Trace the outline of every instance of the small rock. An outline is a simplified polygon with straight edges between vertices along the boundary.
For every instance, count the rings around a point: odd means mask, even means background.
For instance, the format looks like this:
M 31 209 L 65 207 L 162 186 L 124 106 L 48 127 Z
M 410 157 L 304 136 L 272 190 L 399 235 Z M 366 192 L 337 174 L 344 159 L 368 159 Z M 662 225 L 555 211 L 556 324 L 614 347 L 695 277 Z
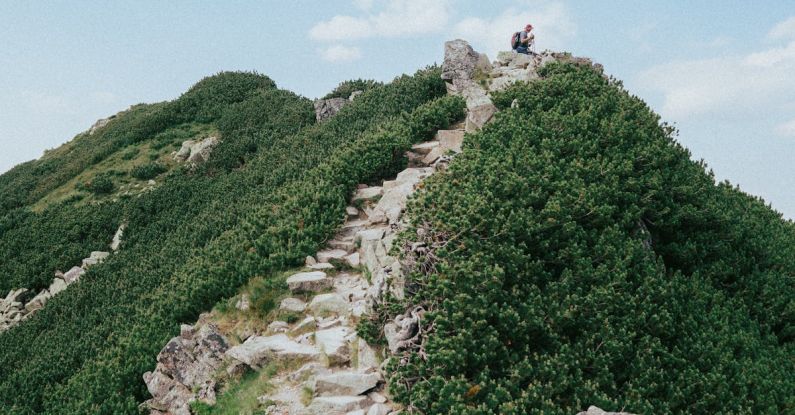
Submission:
M 67 288 L 67 285 L 63 279 L 59 278 L 55 278 L 48 288 L 48 290 L 51 296 L 57 295 L 59 293 Z
M 359 212 L 357 208 L 352 206 L 347 206 L 346 209 L 346 214 L 350 217 L 354 217 L 358 216 Z
M 308 266 L 308 268 L 318 271 L 329 270 L 336 268 L 331 264 L 327 262 L 320 262 L 322 263 L 317 263 L 313 265 Z
M 371 392 L 367 395 L 369 399 L 376 403 L 385 403 L 388 399 L 383 395 L 377 392 Z
M 74 266 L 68 271 L 64 274 L 64 281 L 68 284 L 78 281 L 81 276 L 86 271 L 82 267 Z
M 367 415 L 388 415 L 392 410 L 390 406 L 386 404 L 382 403 L 375 403 L 375 404 L 371 406 L 367 413 Z
M 304 311 L 307 306 L 305 302 L 299 299 L 290 297 L 292 298 L 286 298 L 281 301 L 280 305 L 280 309 L 292 312 L 300 313 Z
M 310 256 L 307 256 L 305 260 L 305 265 L 308 266 L 314 265 L 318 263 L 317 262 L 314 257 Z
M 321 271 L 314 271 L 310 272 L 297 273 L 287 278 L 287 282 L 289 289 L 293 292 L 318 292 L 326 290 L 333 286 L 333 281 L 331 278 L 327 278 L 325 273 Z
M 250 309 L 251 304 L 249 295 L 245 293 L 241 294 L 234 307 L 241 311 L 246 311 Z
M 326 294 L 320 294 L 315 296 L 308 305 L 308 307 L 314 314 L 319 315 L 325 313 L 334 313 L 340 315 L 345 315 L 349 313 L 350 309 L 350 304 L 337 293 L 328 293 Z
M 349 255 L 345 257 L 345 261 L 348 266 L 355 268 L 359 267 L 360 263 L 360 256 L 358 252 Z
M 267 330 L 272 333 L 282 333 L 287 332 L 289 328 L 289 324 L 283 321 L 277 321 L 279 320 L 271 322 L 268 326 Z
M 307 408 L 308 414 L 317 415 L 344 415 L 352 411 L 363 409 L 368 406 L 369 400 L 363 396 L 330 396 L 326 397 L 316 397 Z

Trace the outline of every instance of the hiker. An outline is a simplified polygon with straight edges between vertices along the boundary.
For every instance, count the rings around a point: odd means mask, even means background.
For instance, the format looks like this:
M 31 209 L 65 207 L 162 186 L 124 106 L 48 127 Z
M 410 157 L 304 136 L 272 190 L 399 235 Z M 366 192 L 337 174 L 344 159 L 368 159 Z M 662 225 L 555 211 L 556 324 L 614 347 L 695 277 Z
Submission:
M 534 34 L 531 33 L 533 27 L 531 24 L 527 24 L 523 31 L 514 33 L 511 40 L 511 44 L 514 51 L 518 53 L 529 54 L 536 54 L 531 50 L 534 45 Z

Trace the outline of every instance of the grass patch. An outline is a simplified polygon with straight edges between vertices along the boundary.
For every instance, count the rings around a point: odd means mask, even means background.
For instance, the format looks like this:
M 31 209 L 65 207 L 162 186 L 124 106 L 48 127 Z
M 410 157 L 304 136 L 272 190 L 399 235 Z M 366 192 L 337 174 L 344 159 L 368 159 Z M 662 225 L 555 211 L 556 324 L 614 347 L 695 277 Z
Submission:
M 192 411 L 198 415 L 253 415 L 266 414 L 265 409 L 267 406 L 261 405 L 257 398 L 273 390 L 273 386 L 269 381 L 277 371 L 276 365 L 272 364 L 258 372 L 251 372 L 243 376 L 242 380 L 238 383 L 232 384 L 218 396 L 216 404 L 212 406 L 201 402 L 194 402 L 191 406 Z

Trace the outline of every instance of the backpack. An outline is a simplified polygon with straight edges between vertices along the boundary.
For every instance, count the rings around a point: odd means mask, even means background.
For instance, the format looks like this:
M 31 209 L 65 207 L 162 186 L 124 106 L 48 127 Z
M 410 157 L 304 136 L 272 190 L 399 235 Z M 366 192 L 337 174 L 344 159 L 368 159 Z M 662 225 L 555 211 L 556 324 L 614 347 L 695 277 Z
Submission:
M 511 40 L 511 49 L 515 49 L 520 46 L 521 42 L 520 43 L 521 36 L 521 32 L 516 32 L 512 35 Z

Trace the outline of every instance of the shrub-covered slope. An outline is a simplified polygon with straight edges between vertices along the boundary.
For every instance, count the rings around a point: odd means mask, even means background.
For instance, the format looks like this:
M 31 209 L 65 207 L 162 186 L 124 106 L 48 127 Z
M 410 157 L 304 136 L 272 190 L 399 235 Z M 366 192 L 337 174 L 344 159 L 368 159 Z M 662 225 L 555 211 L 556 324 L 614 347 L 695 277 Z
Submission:
M 482 132 L 466 136 L 464 152 L 453 161 L 448 172 L 429 179 L 425 191 L 408 210 L 414 226 L 404 236 L 410 241 L 420 240 L 435 248 L 417 259 L 422 266 L 410 277 L 411 302 L 430 310 L 423 320 L 423 348 L 391 362 L 391 387 L 398 399 L 425 413 L 466 414 L 573 414 L 591 405 L 643 414 L 788 413 L 795 411 L 795 284 L 795 227 L 767 206 L 727 184 L 715 184 L 714 177 L 671 137 L 672 133 L 644 103 L 589 68 L 551 63 L 541 71 L 544 80 L 506 90 L 494 100 L 503 111 Z
M 0 412 L 15 414 L 62 413 L 136 413 L 138 403 L 147 398 L 141 374 L 152 369 L 155 356 L 167 339 L 177 334 L 179 322 L 193 322 L 200 313 L 256 275 L 265 275 L 298 263 L 332 233 L 344 216 L 345 200 L 355 185 L 392 173 L 405 162 L 401 155 L 410 145 L 462 116 L 462 102 L 448 98 L 430 102 L 446 92 L 436 69 L 430 69 L 369 90 L 327 123 L 315 125 L 311 102 L 275 88 L 267 78 L 245 74 L 224 74 L 204 80 L 176 101 L 160 105 L 171 110 L 141 120 L 134 130 L 121 133 L 133 140 L 160 132 L 166 124 L 193 122 L 207 124 L 219 130 L 223 140 L 208 162 L 194 170 L 186 169 L 170 173 L 164 182 L 145 195 L 104 206 L 120 212 L 113 219 L 115 227 L 122 218 L 129 223 L 121 250 L 103 263 L 90 269 L 77 284 L 60 294 L 31 319 L 0 336 Z M 11 211 L 37 198 L 21 191 L 4 206 Z M 22 179 L 18 170 L 5 183 Z

